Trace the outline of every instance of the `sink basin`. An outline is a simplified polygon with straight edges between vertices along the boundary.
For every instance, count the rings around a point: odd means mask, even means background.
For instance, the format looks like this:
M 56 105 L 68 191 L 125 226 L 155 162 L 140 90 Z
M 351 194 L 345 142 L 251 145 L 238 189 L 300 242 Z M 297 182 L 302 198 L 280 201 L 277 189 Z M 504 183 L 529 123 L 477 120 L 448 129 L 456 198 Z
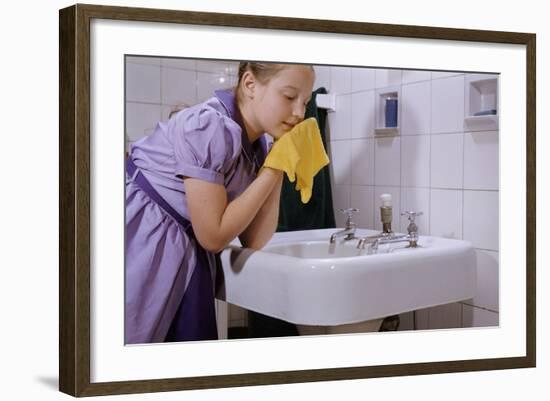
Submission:
M 329 244 L 329 238 L 335 229 L 276 233 L 268 244 L 260 251 L 240 247 L 238 242 L 233 243 L 220 253 L 224 280 L 217 297 L 235 305 L 297 324 L 329 326 L 356 323 L 423 308 L 474 298 L 476 281 L 476 260 L 474 248 L 466 241 L 420 235 L 417 248 L 408 248 L 406 243 L 380 245 L 378 253 L 372 254 L 356 248 L 357 240 Z M 377 234 L 377 231 L 358 229 L 355 236 L 361 237 Z

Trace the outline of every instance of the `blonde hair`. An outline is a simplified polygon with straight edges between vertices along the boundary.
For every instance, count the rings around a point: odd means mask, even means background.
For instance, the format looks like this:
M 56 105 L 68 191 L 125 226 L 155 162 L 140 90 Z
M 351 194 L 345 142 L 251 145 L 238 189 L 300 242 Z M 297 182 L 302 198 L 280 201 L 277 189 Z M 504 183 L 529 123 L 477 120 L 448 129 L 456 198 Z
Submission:
M 242 81 L 243 76 L 246 71 L 250 71 L 259 82 L 264 85 L 282 70 L 288 66 L 287 64 L 273 63 L 240 62 L 239 65 L 238 76 L 238 80 L 237 84 L 234 89 L 234 93 L 238 103 L 240 103 L 241 99 L 240 85 Z M 305 65 L 310 67 L 313 72 L 314 70 L 312 65 Z

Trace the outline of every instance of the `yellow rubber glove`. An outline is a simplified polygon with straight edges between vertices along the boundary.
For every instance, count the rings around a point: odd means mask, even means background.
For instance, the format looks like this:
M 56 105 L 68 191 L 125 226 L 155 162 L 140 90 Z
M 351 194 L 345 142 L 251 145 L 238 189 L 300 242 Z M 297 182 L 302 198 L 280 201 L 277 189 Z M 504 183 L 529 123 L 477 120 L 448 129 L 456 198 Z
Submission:
M 298 124 L 280 138 L 276 140 L 266 158 L 262 168 L 267 167 L 284 171 L 292 183 L 296 180 L 296 190 L 300 190 L 301 200 L 304 204 L 310 200 L 312 193 L 314 176 L 325 166 L 330 162 L 323 145 L 316 119 L 312 117 L 305 120 Z

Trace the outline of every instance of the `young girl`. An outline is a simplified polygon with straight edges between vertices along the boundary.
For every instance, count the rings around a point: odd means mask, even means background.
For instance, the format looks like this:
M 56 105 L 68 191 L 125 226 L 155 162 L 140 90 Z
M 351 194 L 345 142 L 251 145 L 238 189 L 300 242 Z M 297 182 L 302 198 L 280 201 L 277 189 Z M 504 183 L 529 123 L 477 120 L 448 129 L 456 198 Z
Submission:
M 134 143 L 127 159 L 126 203 L 126 270 L 125 341 L 129 344 L 155 342 L 217 339 L 214 303 L 216 272 L 215 254 L 238 236 L 243 246 L 256 249 L 262 248 L 272 236 L 277 226 L 283 171 L 267 168 L 257 175 L 264 161 L 267 149 L 263 133 L 278 139 L 304 118 L 305 107 L 311 96 L 315 73 L 311 66 L 255 63 L 240 63 L 238 84 L 234 90 L 216 91 L 214 97 L 177 113 L 165 123 L 159 123 L 152 134 Z

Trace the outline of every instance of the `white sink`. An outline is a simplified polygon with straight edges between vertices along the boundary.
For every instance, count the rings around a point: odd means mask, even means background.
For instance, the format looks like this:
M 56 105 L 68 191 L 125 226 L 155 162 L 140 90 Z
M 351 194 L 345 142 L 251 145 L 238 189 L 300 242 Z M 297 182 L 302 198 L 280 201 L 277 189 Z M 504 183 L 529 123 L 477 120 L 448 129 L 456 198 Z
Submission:
M 356 248 L 357 240 L 329 244 L 330 236 L 336 229 L 276 233 L 268 244 L 260 252 L 240 247 L 236 241 L 220 254 L 225 282 L 216 297 L 236 305 L 297 324 L 329 326 L 356 323 L 414 310 L 473 298 L 475 294 L 476 276 L 476 259 L 474 250 L 470 242 L 420 235 L 417 248 L 407 248 L 407 242 L 380 246 L 378 255 Z M 377 234 L 377 231 L 358 229 L 356 233 L 358 237 Z

